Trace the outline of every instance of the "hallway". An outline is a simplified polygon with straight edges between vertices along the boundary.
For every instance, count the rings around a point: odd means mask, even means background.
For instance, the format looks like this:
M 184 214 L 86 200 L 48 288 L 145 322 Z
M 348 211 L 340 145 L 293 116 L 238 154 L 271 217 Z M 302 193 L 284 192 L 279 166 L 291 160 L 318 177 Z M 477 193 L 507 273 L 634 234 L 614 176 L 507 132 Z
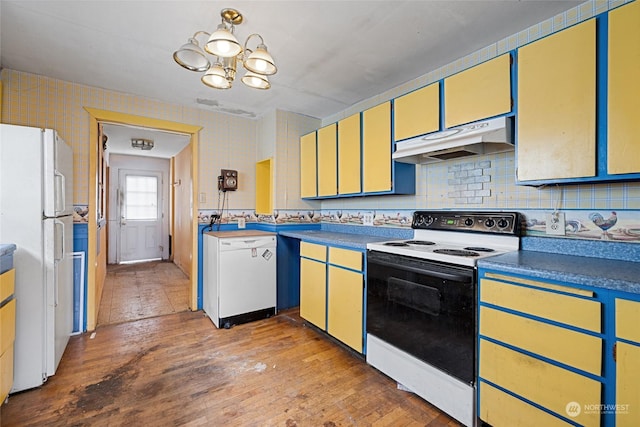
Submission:
M 190 280 L 174 263 L 163 261 L 153 261 L 144 263 L 113 265 L 108 265 L 102 298 L 98 314 L 98 326 L 132 321 L 152 317 L 186 311 L 189 309 L 188 303 Z

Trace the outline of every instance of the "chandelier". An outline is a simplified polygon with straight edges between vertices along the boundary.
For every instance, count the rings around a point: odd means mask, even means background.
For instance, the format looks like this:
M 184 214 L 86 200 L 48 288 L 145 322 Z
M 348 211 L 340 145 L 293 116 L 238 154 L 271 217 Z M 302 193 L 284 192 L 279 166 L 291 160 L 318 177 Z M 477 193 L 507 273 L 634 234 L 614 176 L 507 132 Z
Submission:
M 273 59 L 268 52 L 263 39 L 259 34 L 250 34 L 242 47 L 234 35 L 235 26 L 243 23 L 243 15 L 235 9 L 226 8 L 221 11 L 222 22 L 212 34 L 205 31 L 198 31 L 183 45 L 173 54 L 174 60 L 180 65 L 188 70 L 198 72 L 205 72 L 200 80 L 207 86 L 218 89 L 227 89 L 231 88 L 237 72 L 237 64 L 241 63 L 247 71 L 241 80 L 247 86 L 258 89 L 269 89 L 271 85 L 267 77 L 276 73 L 277 69 Z M 260 40 L 255 50 L 251 50 L 247 47 L 250 40 L 256 38 Z M 205 34 L 208 38 L 203 50 L 200 46 L 197 37 Z M 211 61 L 204 51 L 214 56 L 215 60 Z

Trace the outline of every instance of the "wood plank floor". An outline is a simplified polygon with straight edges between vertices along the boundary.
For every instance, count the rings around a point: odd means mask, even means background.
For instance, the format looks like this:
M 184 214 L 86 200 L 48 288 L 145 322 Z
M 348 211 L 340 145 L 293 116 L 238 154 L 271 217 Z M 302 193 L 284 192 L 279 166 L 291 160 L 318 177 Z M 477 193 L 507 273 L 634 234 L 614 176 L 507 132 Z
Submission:
M 363 359 L 303 322 L 296 310 L 287 310 L 272 318 L 236 326 L 228 330 L 216 328 L 202 312 L 186 312 L 99 327 L 94 338 L 87 334 L 72 337 L 56 374 L 39 388 L 12 395 L 0 409 L 0 420 L 2 426 L 234 426 L 459 426 L 457 422 L 414 395 L 397 389 L 396 383 L 365 363 Z
M 189 310 L 189 292 L 190 280 L 175 264 L 165 261 L 152 261 L 154 262 L 114 265 L 108 265 L 102 297 L 98 313 L 98 325 L 104 325 L 124 322 Z

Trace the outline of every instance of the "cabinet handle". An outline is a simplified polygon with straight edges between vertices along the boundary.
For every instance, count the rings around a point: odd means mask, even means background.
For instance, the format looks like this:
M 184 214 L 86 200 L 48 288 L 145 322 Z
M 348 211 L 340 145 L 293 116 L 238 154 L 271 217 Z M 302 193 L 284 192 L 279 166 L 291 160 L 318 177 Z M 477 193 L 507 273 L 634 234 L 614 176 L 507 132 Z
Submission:
M 614 362 L 617 362 L 617 343 L 614 343 L 612 350 L 612 354 Z

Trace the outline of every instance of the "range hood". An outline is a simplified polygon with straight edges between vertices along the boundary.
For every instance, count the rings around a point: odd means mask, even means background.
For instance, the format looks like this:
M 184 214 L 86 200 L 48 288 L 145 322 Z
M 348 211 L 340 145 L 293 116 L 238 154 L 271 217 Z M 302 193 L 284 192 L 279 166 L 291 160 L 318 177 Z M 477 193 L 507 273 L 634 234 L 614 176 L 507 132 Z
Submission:
M 443 131 L 413 138 L 396 143 L 396 149 L 392 156 L 394 160 L 405 163 L 420 164 L 430 163 L 469 156 L 502 152 L 514 150 L 513 139 L 513 118 L 501 117 L 447 129 Z

